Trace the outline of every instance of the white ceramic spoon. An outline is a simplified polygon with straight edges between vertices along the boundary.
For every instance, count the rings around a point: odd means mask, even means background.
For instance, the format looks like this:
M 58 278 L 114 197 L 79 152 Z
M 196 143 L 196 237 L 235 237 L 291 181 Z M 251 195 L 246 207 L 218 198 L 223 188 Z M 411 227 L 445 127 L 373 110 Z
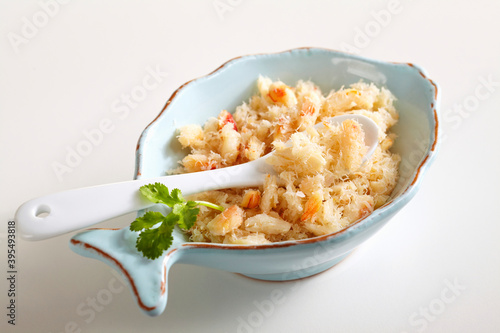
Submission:
M 158 182 L 165 184 L 169 188 L 179 188 L 185 196 L 203 191 L 230 188 L 257 186 L 263 184 L 265 174 L 274 173 L 272 166 L 266 163 L 266 159 L 272 154 L 272 152 L 256 160 L 243 164 L 224 168 L 186 174 L 163 176 L 154 178 L 142 179 L 71 190 L 51 194 L 28 201 L 18 208 L 15 218 L 18 224 L 18 231 L 23 238 L 30 240 L 42 240 L 76 230 L 81 229 L 118 216 L 150 207 L 154 204 L 141 196 L 138 190 L 142 185 Z M 363 163 L 371 157 L 378 143 L 378 127 L 370 118 L 360 115 L 348 114 L 327 119 L 332 123 L 340 124 L 347 119 L 353 119 L 360 123 L 365 134 L 365 143 L 369 148 L 363 159 Z M 320 123 L 315 126 L 324 126 Z

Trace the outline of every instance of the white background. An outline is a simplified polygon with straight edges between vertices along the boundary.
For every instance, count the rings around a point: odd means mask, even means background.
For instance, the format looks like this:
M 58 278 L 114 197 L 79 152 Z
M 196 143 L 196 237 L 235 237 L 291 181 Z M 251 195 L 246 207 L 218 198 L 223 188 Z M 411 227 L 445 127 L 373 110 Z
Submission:
M 499 2 L 491 0 L 461 1 L 246 1 L 242 0 L 198 1 L 74 1 L 54 7 L 54 1 L 0 1 L 0 9 L 0 218 L 1 226 L 0 322 L 1 332 L 131 332 L 238 332 L 307 332 L 494 332 L 500 325 L 500 223 L 498 215 L 500 178 L 499 173 L 500 75 Z M 17 207 L 26 200 L 61 190 L 133 179 L 135 146 L 142 129 L 155 118 L 172 92 L 185 81 L 207 74 L 226 61 L 239 55 L 281 51 L 295 47 L 310 46 L 341 49 L 349 44 L 352 52 L 380 60 L 415 63 L 426 69 L 430 77 L 439 84 L 442 95 L 441 120 L 443 140 L 437 158 L 425 176 L 419 193 L 386 227 L 335 268 L 301 282 L 275 283 L 255 281 L 235 274 L 198 267 L 177 264 L 170 273 L 168 306 L 162 315 L 151 319 L 140 312 L 127 288 L 121 288 L 109 266 L 79 256 L 68 249 L 69 234 L 41 242 L 17 241 L 17 326 L 7 325 L 6 243 L 7 221 L 13 218 Z M 103 119 L 111 119 L 114 128 L 77 165 L 58 178 L 53 168 L 55 162 L 64 164 L 68 151 L 85 140 L 84 132 L 97 128 Z M 122 120 L 112 107 L 141 83 L 150 68 L 167 74 Z M 96 312 L 87 304 L 98 296 L 110 295 L 110 290 L 117 291 Z M 126 226 L 133 218 L 133 214 L 101 224 L 105 226 Z M 269 305 L 272 290 L 284 292 L 279 304 Z M 44 3 L 52 3 L 50 17 L 42 9 Z M 26 25 L 37 23 L 31 31 Z

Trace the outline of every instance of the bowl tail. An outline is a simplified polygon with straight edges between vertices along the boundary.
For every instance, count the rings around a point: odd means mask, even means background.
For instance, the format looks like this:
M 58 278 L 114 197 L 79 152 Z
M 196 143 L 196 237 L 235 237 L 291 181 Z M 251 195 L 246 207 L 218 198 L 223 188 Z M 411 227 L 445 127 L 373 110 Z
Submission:
M 160 257 L 153 260 L 143 257 L 135 248 L 135 242 L 136 234 L 125 228 L 123 229 L 95 229 L 87 230 L 76 235 L 69 241 L 69 247 L 76 253 L 85 257 L 96 259 L 106 264 L 115 270 L 129 286 L 130 290 L 140 309 L 149 316 L 158 316 L 163 312 L 167 304 L 168 292 L 168 273 L 172 265 L 178 260 L 180 252 L 177 247 L 171 248 Z

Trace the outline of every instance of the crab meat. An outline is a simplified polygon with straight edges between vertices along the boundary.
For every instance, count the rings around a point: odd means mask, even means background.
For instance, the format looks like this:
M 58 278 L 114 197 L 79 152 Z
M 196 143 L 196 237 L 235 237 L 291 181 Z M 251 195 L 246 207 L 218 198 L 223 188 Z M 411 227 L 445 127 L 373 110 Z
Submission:
M 314 192 L 309 198 L 305 205 L 304 212 L 301 217 L 301 221 L 304 221 L 313 218 L 320 209 L 322 205 L 322 199 L 323 199 L 320 193 L 318 192 Z
M 373 210 L 373 204 L 371 203 L 365 203 L 367 204 L 363 205 L 359 211 L 359 218 L 369 215 Z
M 284 115 L 280 115 L 278 119 L 277 123 L 274 130 L 273 137 L 274 140 L 279 140 L 286 141 L 288 138 L 289 134 L 293 132 L 292 126 L 291 125 L 291 121 L 289 117 Z
M 229 165 L 235 162 L 239 154 L 239 150 L 241 142 L 241 135 L 238 131 L 234 129 L 234 124 L 228 123 L 220 130 L 220 134 L 221 142 L 219 148 L 220 154 L 225 161 L 225 165 Z
M 307 222 L 305 224 L 304 222 L 304 227 L 310 232 L 317 236 L 325 235 L 339 230 L 339 227 L 336 225 L 329 225 L 331 224 L 325 225 L 320 225 L 315 223 Z
M 253 233 L 247 236 L 241 236 L 239 237 L 233 234 L 229 234 L 225 236 L 224 241 L 225 244 L 229 244 L 250 245 L 258 245 L 271 243 L 270 241 L 266 239 L 264 234 Z
M 261 195 L 259 190 L 249 190 L 247 191 L 246 191 L 242 199 L 240 206 L 244 208 L 251 208 L 249 209 L 256 208 L 260 203 Z
M 332 93 L 327 97 L 325 110 L 326 112 L 325 116 L 333 116 L 352 110 L 372 110 L 375 102 L 380 91 L 375 86 L 364 83 L 360 83 L 351 85 L 351 88 L 341 89 Z
M 222 111 L 221 111 L 218 118 L 219 122 L 219 130 L 226 126 L 224 125 L 231 124 L 233 129 L 236 131 L 238 131 L 237 125 L 233 117 L 228 111 L 224 110 Z
M 291 223 L 287 222 L 280 218 L 270 216 L 266 214 L 259 214 L 248 218 L 245 222 L 245 229 L 249 231 L 256 232 L 261 232 L 267 234 L 281 234 L 285 233 L 291 229 Z
M 302 132 L 298 132 L 291 135 L 290 140 L 292 144 L 291 148 L 288 144 L 282 142 L 274 143 L 275 153 L 269 157 L 266 162 L 278 168 L 279 172 L 286 170 L 295 172 L 300 175 L 311 174 L 315 174 L 323 171 L 327 163 L 322 150 L 317 144 L 313 142 L 309 136 Z M 307 168 L 303 168 L 306 164 Z
M 252 136 L 248 141 L 243 151 L 243 156 L 250 161 L 257 159 L 263 155 L 264 155 L 264 152 L 265 144 L 256 137 Z
M 188 172 L 195 172 L 199 171 L 212 170 L 218 168 L 219 166 L 217 162 L 202 154 L 192 154 L 185 157 L 184 158 L 181 163 Z
M 347 218 L 349 222 L 353 222 L 363 217 L 369 215 L 373 211 L 374 207 L 374 202 L 373 198 L 368 195 L 363 195 L 356 197 L 356 199 L 346 206 L 343 213 L 343 217 Z
M 238 228 L 242 224 L 243 220 L 243 210 L 237 206 L 235 204 L 218 215 L 207 224 L 207 227 L 213 235 L 222 236 Z
M 180 128 L 179 132 L 180 132 L 179 136 L 177 137 L 183 148 L 190 147 L 197 148 L 203 145 L 204 134 L 203 130 L 201 126 L 197 124 L 190 124 L 192 125 L 187 125 Z
M 316 112 L 316 107 L 309 97 L 305 97 L 301 109 L 301 113 L 300 113 L 302 117 L 307 116 L 311 116 L 315 114 Z
M 395 135 L 391 133 L 387 136 L 380 142 L 380 146 L 383 150 L 387 150 L 391 148 L 394 142 Z
M 269 91 L 267 95 L 271 101 L 275 104 L 280 105 L 284 105 L 288 107 L 293 106 L 297 104 L 297 99 L 292 89 L 288 86 L 282 82 L 278 81 L 272 83 L 269 87 Z
M 364 142 L 364 133 L 361 128 L 360 124 L 353 120 L 347 119 L 342 124 L 342 129 L 340 150 L 341 152 L 341 159 L 343 163 L 346 170 L 352 171 L 356 171 L 361 165 L 362 158 L 364 155 L 367 149 Z
M 260 207 L 263 212 L 268 213 L 277 206 L 278 202 L 278 188 L 277 183 L 276 176 L 272 176 L 269 174 L 267 174 L 264 183 L 264 190 L 262 195 L 262 199 L 260 202 Z

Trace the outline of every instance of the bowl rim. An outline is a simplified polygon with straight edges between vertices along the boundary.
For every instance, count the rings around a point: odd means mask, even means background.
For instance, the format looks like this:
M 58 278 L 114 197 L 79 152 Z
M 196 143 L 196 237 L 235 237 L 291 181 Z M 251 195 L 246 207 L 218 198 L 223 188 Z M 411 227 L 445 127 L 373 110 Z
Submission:
M 258 53 L 239 56 L 232 58 L 207 74 L 188 81 L 177 88 L 171 95 L 158 115 L 145 127 L 140 136 L 136 148 L 136 154 L 134 179 L 141 178 L 142 155 L 141 151 L 149 132 L 154 123 L 162 117 L 171 103 L 181 91 L 194 82 L 206 79 L 218 74 L 233 63 L 246 58 L 255 58 L 269 56 L 278 56 L 284 54 L 308 51 L 317 52 L 326 52 L 335 55 L 341 55 L 369 63 L 383 65 L 405 66 L 410 67 L 417 71 L 422 78 L 428 81 L 435 91 L 430 105 L 433 115 L 433 141 L 416 170 L 415 174 L 410 184 L 406 186 L 399 195 L 390 200 L 370 214 L 356 221 L 347 227 L 333 233 L 299 240 L 291 240 L 259 245 L 241 245 L 197 242 L 191 242 L 183 243 L 180 247 L 225 249 L 238 250 L 262 250 L 303 245 L 309 245 L 344 237 L 370 222 L 376 223 L 378 217 L 386 213 L 391 213 L 398 204 L 404 205 L 415 195 L 419 184 L 427 169 L 434 159 L 439 146 L 439 128 L 440 124 L 438 111 L 440 100 L 440 90 L 435 82 L 429 78 L 425 70 L 419 66 L 409 62 L 392 62 L 373 59 L 355 54 L 322 47 L 299 47 L 277 52 Z

